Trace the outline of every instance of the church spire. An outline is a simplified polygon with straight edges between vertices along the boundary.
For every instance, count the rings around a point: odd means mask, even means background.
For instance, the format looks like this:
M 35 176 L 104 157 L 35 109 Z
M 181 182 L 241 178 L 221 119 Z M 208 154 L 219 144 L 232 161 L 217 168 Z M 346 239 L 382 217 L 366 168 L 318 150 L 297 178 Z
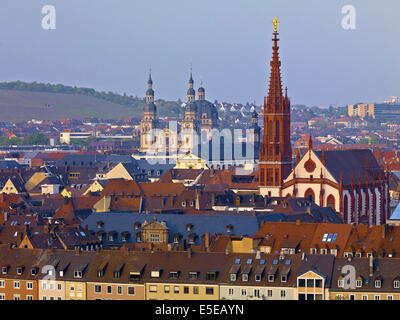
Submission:
M 291 172 L 292 156 L 290 137 L 290 99 L 284 99 L 282 91 L 280 68 L 281 63 L 279 59 L 278 46 L 278 26 L 279 22 L 276 17 L 273 21 L 273 47 L 272 58 L 270 62 L 270 73 L 268 95 L 264 100 L 263 110 L 264 116 L 264 133 L 262 141 L 262 145 L 259 155 L 259 167 L 258 165 L 259 174 L 260 194 L 271 194 L 271 196 L 280 196 L 283 184 L 283 180 L 287 178 Z
M 189 82 L 189 88 L 187 92 L 187 103 L 191 103 L 195 101 L 195 91 L 193 87 L 194 83 L 192 75 L 192 64 L 190 67 L 190 78 L 188 84 Z
M 151 72 L 151 68 L 150 66 L 149 74 L 149 78 L 147 83 L 148 87 L 147 91 L 146 92 L 146 104 L 149 104 L 147 105 L 154 103 L 154 90 L 152 88 L 153 80 L 152 82 Z
M 277 30 L 279 22 L 276 17 L 273 21 L 274 32 L 273 35 L 273 48 L 272 59 L 270 62 L 270 78 L 268 95 L 267 100 L 267 108 L 268 112 L 272 112 L 284 109 L 283 108 L 283 100 L 281 80 L 281 76 L 280 69 L 281 63 L 279 59 L 279 52 L 278 40 L 279 42 L 278 34 L 279 34 Z

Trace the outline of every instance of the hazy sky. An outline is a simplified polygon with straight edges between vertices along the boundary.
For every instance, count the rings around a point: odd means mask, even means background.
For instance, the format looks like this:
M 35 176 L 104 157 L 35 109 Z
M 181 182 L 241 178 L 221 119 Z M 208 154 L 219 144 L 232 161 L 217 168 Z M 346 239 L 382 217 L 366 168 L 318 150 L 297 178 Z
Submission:
M 283 84 L 287 86 L 292 103 L 323 106 L 362 102 L 382 101 L 393 95 L 400 95 L 399 77 L 400 73 L 400 0 L 298 0 L 60 0 L 0 0 L 0 81 L 33 81 L 92 87 L 96 89 L 144 96 L 149 67 L 151 63 L 156 98 L 185 100 L 190 66 L 192 62 L 196 90 L 203 79 L 207 99 L 233 102 L 262 101 L 267 91 L 272 42 L 272 20 L 276 15 L 280 21 L 280 50 Z M 42 30 L 42 6 L 49 4 L 56 7 L 56 30 Z M 343 6 L 351 4 L 356 8 L 356 30 L 344 30 L 341 25 Z

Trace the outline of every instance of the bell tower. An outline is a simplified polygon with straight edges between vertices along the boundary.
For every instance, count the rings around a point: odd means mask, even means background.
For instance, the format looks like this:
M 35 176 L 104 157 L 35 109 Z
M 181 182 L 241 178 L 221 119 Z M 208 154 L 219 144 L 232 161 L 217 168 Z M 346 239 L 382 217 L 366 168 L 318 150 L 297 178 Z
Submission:
M 280 68 L 281 63 L 279 59 L 278 32 L 278 26 L 279 22 L 276 17 L 273 21 L 273 52 L 270 64 L 270 76 L 268 98 L 264 98 L 263 111 L 264 117 L 263 121 L 264 125 L 264 131 L 259 152 L 259 163 L 258 167 L 259 179 L 259 186 L 260 194 L 275 197 L 282 196 L 281 193 L 283 181 L 290 174 L 292 167 L 292 155 L 290 137 L 290 100 L 287 95 L 287 87 L 285 90 L 285 96 L 283 96 L 282 91 Z

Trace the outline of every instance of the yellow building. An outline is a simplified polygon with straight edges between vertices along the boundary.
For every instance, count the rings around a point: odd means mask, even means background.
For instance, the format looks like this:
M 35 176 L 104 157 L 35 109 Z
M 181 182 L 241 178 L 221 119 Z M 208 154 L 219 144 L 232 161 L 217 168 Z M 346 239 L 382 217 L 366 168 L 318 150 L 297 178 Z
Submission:
M 177 160 L 174 169 L 208 169 L 207 162 L 203 159 L 193 154 L 189 153 L 184 156 L 178 159 Z

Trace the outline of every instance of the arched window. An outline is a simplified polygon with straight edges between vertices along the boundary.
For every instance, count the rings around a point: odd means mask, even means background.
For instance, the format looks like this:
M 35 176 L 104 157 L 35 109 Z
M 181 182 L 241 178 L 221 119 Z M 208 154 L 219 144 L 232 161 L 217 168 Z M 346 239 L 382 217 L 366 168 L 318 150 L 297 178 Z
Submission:
M 329 195 L 327 199 L 327 206 L 333 208 L 331 209 L 335 210 L 335 199 L 333 195 Z
M 276 141 L 279 141 L 280 131 L 280 124 L 278 120 L 275 124 L 275 131 Z
M 315 202 L 315 196 L 314 191 L 310 188 L 306 190 L 304 197 L 307 198 L 311 197 L 313 202 L 314 200 Z
M 347 223 L 348 215 L 348 198 L 347 193 L 344 197 L 343 210 L 343 215 L 344 223 Z

